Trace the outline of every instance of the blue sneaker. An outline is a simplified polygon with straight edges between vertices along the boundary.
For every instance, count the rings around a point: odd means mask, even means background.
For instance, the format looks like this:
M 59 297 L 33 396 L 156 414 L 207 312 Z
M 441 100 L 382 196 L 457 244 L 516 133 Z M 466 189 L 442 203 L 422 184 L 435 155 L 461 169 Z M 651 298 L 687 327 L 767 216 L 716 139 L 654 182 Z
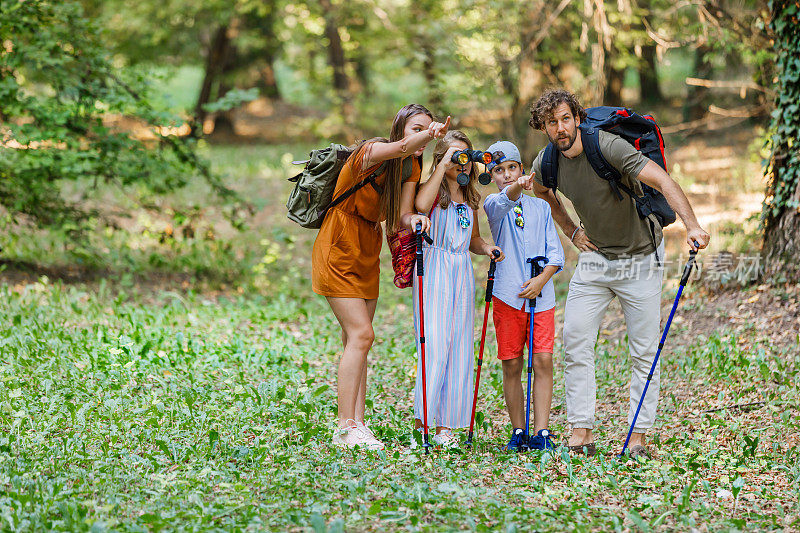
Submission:
M 550 432 L 546 429 L 541 429 L 536 435 L 529 438 L 528 445 L 529 449 L 536 450 L 553 450 L 554 446 L 551 440 L 551 436 Z
M 506 447 L 506 451 L 515 451 L 517 452 L 522 451 L 522 446 L 525 441 L 524 429 L 520 428 L 515 428 L 513 431 L 512 436 L 509 442 Z

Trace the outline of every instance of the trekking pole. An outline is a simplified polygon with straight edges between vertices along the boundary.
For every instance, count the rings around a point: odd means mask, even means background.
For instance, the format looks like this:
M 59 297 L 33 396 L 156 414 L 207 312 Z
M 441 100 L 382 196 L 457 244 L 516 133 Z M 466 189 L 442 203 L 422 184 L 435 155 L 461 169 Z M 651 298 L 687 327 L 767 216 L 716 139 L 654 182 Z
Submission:
M 524 442 L 521 446 L 521 450 L 525 451 L 529 449 L 528 441 L 530 436 L 529 428 L 530 418 L 531 390 L 532 380 L 533 349 L 534 315 L 537 296 L 529 299 L 529 335 L 528 344 L 529 352 L 527 368 L 527 385 L 526 408 L 526 415 L 524 437 Z M 542 256 L 538 256 L 531 259 L 527 259 L 527 263 L 531 264 L 531 278 L 535 278 L 543 271 L 543 267 L 538 263 L 543 262 L 546 266 L 548 259 Z
M 685 266 L 678 290 L 668 319 L 665 326 L 656 354 L 649 373 L 634 416 L 623 447 L 619 457 L 623 457 L 627 448 L 648 388 L 653 376 L 670 327 L 683 291 L 688 281 L 696 259 L 697 251 L 693 250 L 689 252 L 689 258 Z M 699 249 L 699 245 L 695 240 L 694 244 Z
M 482 331 L 479 352 L 477 367 L 477 373 L 474 390 L 470 425 L 467 439 L 464 444 L 468 449 L 472 446 L 472 442 L 476 408 L 483 357 L 489 308 L 492 300 L 493 285 L 496 266 L 496 258 L 500 256 L 500 251 L 494 250 L 490 259 L 490 264 L 488 272 L 485 297 L 485 306 Z
M 423 440 L 423 446 L 425 454 L 429 454 L 429 441 L 427 411 L 427 402 L 426 391 L 427 387 L 426 374 L 426 361 L 425 344 L 424 321 L 423 280 L 424 269 L 423 260 L 423 239 L 432 245 L 432 240 L 422 229 L 421 223 L 417 223 L 416 228 L 416 261 L 418 281 L 418 302 L 420 322 L 420 345 L 422 380 L 423 418 L 424 427 Z

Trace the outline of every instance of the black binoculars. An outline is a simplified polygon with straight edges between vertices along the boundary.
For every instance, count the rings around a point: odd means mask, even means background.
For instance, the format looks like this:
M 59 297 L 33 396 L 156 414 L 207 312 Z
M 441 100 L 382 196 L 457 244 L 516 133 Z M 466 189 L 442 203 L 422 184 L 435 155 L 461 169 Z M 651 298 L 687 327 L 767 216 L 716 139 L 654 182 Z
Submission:
M 454 164 L 458 164 L 463 167 L 470 161 L 483 163 L 485 165 L 492 161 L 492 155 L 488 152 L 477 150 L 463 150 L 453 153 L 451 160 Z M 464 167 L 457 176 L 457 183 L 461 186 L 466 186 L 469 182 L 469 175 L 464 172 Z M 479 175 L 478 180 L 481 185 L 488 185 L 491 181 L 491 177 L 487 172 L 483 172 Z
M 471 161 L 476 162 L 480 162 L 484 164 L 488 164 L 492 161 L 492 157 L 490 153 L 477 150 L 462 150 L 454 153 L 451 158 L 451 161 L 456 164 L 466 165 L 467 162 Z

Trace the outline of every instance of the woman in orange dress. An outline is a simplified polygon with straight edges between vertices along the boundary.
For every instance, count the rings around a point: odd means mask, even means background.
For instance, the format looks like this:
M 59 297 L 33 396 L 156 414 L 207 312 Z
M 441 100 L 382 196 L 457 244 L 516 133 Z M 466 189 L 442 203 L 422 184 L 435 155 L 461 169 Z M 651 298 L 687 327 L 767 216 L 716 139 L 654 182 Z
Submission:
M 381 222 L 385 220 L 387 228 L 414 228 L 419 222 L 426 231 L 431 227 L 428 218 L 413 211 L 416 188 L 421 173 L 421 157 L 427 143 L 433 139 L 443 137 L 449 127 L 450 117 L 443 123 L 434 122 L 431 113 L 422 105 L 410 104 L 401 109 L 394 118 L 389 139 L 373 139 L 362 143 L 348 160 L 340 172 L 334 194 L 335 198 L 368 176 L 386 162 L 385 170 L 375 181 L 375 187 L 366 185 L 327 213 L 314 244 L 312 259 L 312 286 L 314 291 L 326 298 L 342 328 L 343 351 L 338 370 L 338 405 L 339 427 L 332 437 L 335 445 L 351 447 L 357 445 L 373 449 L 381 449 L 385 446 L 374 435 L 365 423 L 367 356 L 374 339 L 372 323 L 377 303 L 379 280 L 379 257 L 382 241 Z M 403 180 L 403 161 L 411 157 L 411 176 Z

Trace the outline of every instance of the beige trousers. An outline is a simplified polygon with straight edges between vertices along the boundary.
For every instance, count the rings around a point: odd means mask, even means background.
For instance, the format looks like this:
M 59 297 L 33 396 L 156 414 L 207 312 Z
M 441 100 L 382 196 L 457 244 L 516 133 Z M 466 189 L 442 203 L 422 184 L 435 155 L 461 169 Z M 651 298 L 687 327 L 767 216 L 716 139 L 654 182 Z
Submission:
M 565 354 L 565 375 L 567 419 L 573 428 L 593 428 L 595 421 L 596 392 L 595 371 L 595 347 L 601 322 L 607 308 L 614 296 L 619 299 L 626 323 L 632 365 L 628 425 L 632 420 L 656 353 L 660 335 L 660 311 L 663 268 L 656 263 L 655 254 L 608 260 L 596 252 L 582 252 L 570 284 L 566 303 L 563 336 Z M 660 365 L 655 371 L 637 421 L 635 432 L 643 432 L 654 425 L 659 395 Z M 663 241 L 658 250 L 658 258 L 664 259 Z

